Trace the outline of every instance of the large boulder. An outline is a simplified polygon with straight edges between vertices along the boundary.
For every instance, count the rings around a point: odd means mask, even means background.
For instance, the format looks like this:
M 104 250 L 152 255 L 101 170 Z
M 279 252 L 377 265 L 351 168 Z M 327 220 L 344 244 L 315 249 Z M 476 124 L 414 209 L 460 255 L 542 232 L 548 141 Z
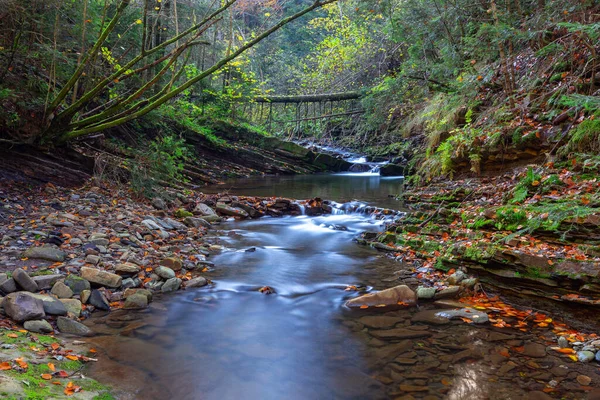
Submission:
M 395 164 L 386 164 L 380 167 L 380 176 L 404 176 L 405 167 L 401 165 Z
M 36 292 L 38 289 L 38 285 L 22 268 L 18 268 L 13 271 L 12 277 L 19 286 L 24 290 L 30 292 Z
M 357 297 L 346 302 L 346 305 L 351 308 L 381 307 L 386 306 L 407 305 L 411 306 L 416 304 L 417 298 L 415 293 L 407 285 L 400 285 L 395 287 Z
M 57 322 L 58 329 L 62 333 L 70 334 L 80 336 L 92 336 L 93 332 L 86 326 L 78 322 L 68 318 L 64 317 L 58 317 Z
M 122 281 L 122 277 L 116 274 L 94 268 L 82 267 L 80 271 L 81 278 L 100 286 L 104 286 L 112 288 L 117 288 L 121 286 Z
M 82 304 L 80 300 L 74 299 L 60 299 L 60 301 L 65 307 L 68 313 L 72 314 L 73 316 L 78 317 L 81 315 L 82 309 Z
M 56 298 L 52 296 L 43 294 L 31 293 L 30 292 L 30 296 L 42 301 L 44 310 L 45 313 L 51 315 L 67 315 L 67 310 L 64 304 Z
M 4 300 L 2 304 L 7 315 L 17 322 L 21 322 L 29 320 L 36 320 L 44 317 L 45 315 L 44 309 L 42 301 L 33 297 L 29 293 L 23 292 L 10 293 Z
M 124 306 L 125 309 L 142 309 L 147 307 L 148 305 L 148 297 L 145 295 L 141 293 L 136 293 L 126 298 Z
M 44 246 L 42 247 L 33 247 L 28 249 L 23 253 L 23 257 L 34 259 L 39 259 L 56 262 L 63 262 L 66 257 L 66 253 L 55 247 L 49 246 Z

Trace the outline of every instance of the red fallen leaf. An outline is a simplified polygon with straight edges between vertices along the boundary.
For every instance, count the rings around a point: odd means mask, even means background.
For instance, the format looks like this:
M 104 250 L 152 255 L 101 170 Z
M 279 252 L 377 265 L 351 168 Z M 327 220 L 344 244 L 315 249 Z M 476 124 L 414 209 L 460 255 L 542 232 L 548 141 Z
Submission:
M 55 342 L 56 343 L 52 343 L 51 345 L 51 347 L 53 350 L 57 350 L 60 346 L 59 344 Z
M 67 372 L 63 370 L 59 371 L 56 375 L 60 378 L 67 378 L 69 376 Z
M 510 353 L 505 349 L 501 349 L 503 350 L 499 351 L 499 354 L 504 357 L 509 358 L 510 358 Z
M 61 385 L 63 384 L 59 381 L 53 381 L 52 384 L 55 385 Z

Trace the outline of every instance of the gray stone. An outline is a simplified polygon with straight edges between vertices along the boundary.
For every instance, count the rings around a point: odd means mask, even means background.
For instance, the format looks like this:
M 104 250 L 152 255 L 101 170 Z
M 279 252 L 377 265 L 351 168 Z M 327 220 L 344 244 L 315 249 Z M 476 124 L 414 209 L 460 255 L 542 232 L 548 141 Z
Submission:
M 419 286 L 416 291 L 416 292 L 418 299 L 433 299 L 433 296 L 434 298 L 436 292 L 436 288 L 430 287 L 425 287 Z
M 43 305 L 44 312 L 49 315 L 67 315 L 67 310 L 63 303 L 55 297 L 48 295 L 43 294 L 39 294 L 29 293 L 30 296 L 42 301 Z
M 463 318 L 467 318 L 471 320 L 476 324 L 485 323 L 489 321 L 488 315 L 484 312 L 480 311 L 470 308 L 464 308 L 456 310 L 447 310 L 439 311 L 435 314 L 441 318 L 454 319 Z
M 82 292 L 80 294 L 80 301 L 84 304 L 86 304 L 88 301 L 91 295 L 91 290 L 82 290 Z
M 150 230 L 162 230 L 161 225 L 160 227 L 157 223 L 150 219 L 146 219 L 141 222 L 144 226 Z
M 207 215 L 205 216 L 201 216 L 200 218 L 208 222 L 209 223 L 217 223 L 222 221 L 224 219 L 216 215 Z
M 560 348 L 567 348 L 569 347 L 569 343 L 567 339 L 564 336 L 560 336 L 558 339 L 558 344 Z
M 156 268 L 155 267 L 154 272 L 155 274 L 164 279 L 170 279 L 175 278 L 175 273 L 171 268 L 163 266 L 160 266 Z
M 460 282 L 460 286 L 464 288 L 470 289 L 474 288 L 477 283 L 479 283 L 479 279 L 477 278 L 468 278 L 466 279 L 465 279 Z
M 383 176 L 403 176 L 404 174 L 405 167 L 401 165 L 393 164 L 385 164 L 380 167 L 380 175 Z
M 425 310 L 417 313 L 412 317 L 411 321 L 414 323 L 422 323 L 434 325 L 444 325 L 450 323 L 450 318 L 438 315 L 439 311 L 437 310 Z
M 90 282 L 76 275 L 70 274 L 65 279 L 64 283 L 72 290 L 74 294 L 80 294 L 84 290 L 90 290 Z
M 545 357 L 547 352 L 546 351 L 546 346 L 543 345 L 538 343 L 526 343 L 523 350 L 522 355 L 530 357 L 538 358 Z
M 166 202 L 162 199 L 158 197 L 155 197 L 152 201 L 151 203 L 153 207 L 157 208 L 155 209 L 163 210 L 167 207 Z
M 118 264 L 115 269 L 115 273 L 122 275 L 132 275 L 137 274 L 140 270 L 141 268 L 137 265 L 133 263 L 127 262 L 126 263 Z
M 67 313 L 70 313 L 76 317 L 80 317 L 82 309 L 82 304 L 80 300 L 74 299 L 60 299 L 59 301 L 64 305 L 67 311 Z
M 33 297 L 28 293 L 24 292 L 16 292 L 8 295 L 4 298 L 3 305 L 6 314 L 14 320 L 18 322 L 43 318 L 45 315 L 43 304 L 40 300 Z
M 86 326 L 78 322 L 68 318 L 64 317 L 58 317 L 57 322 L 58 329 L 62 333 L 75 335 L 80 336 L 92 336 L 93 332 Z
M 33 247 L 28 249 L 23 253 L 23 257 L 34 259 L 41 259 L 49 261 L 58 262 L 63 262 L 66 257 L 66 253 L 57 248 L 49 246 L 45 246 L 41 247 Z
M 216 211 L 220 214 L 224 215 L 237 217 L 244 218 L 248 218 L 249 214 L 245 211 L 241 209 L 235 207 L 231 207 L 227 205 L 222 203 L 218 203 L 216 207 Z
M 109 302 L 106 298 L 102 292 L 96 289 L 93 289 L 90 296 L 88 300 L 89 303 L 98 309 L 106 311 L 110 311 L 110 306 Z
M 450 275 L 447 279 L 448 284 L 451 285 L 456 285 L 466 278 L 466 274 L 462 271 L 461 270 L 457 270 L 454 274 Z
M 24 290 L 30 292 L 35 292 L 38 290 L 38 286 L 36 282 L 21 268 L 17 268 L 12 272 L 12 277 L 19 286 Z
M 407 285 L 400 285 L 395 287 L 357 297 L 346 302 L 346 305 L 351 308 L 359 308 L 365 306 L 369 307 L 382 306 L 395 306 L 400 304 L 405 305 L 415 305 L 417 300 L 416 295 Z
M 100 237 L 97 237 L 90 239 L 89 242 L 92 243 L 97 246 L 107 246 L 110 244 L 110 240 L 106 238 Z
M 162 293 L 167 293 L 171 292 L 176 291 L 180 288 L 182 281 L 180 278 L 169 278 L 164 284 L 161 288 Z
M 149 304 L 152 300 L 152 292 L 145 289 L 135 288 L 133 289 L 128 289 L 124 291 L 123 297 L 126 298 L 135 294 L 143 294 L 147 299 Z
M 600 362 L 600 351 L 598 351 L 595 356 L 595 360 L 599 362 Z
M 169 268 L 174 271 L 178 271 L 182 269 L 183 265 L 182 260 L 178 258 L 174 257 L 168 257 L 160 261 L 159 265 Z
M 174 229 L 182 231 L 187 231 L 187 226 L 184 224 L 180 222 L 170 218 L 164 218 L 163 221 L 168 224 Z
M 117 288 L 121 286 L 122 277 L 116 274 L 94 268 L 82 267 L 80 270 L 81 279 L 82 278 L 92 283 L 99 285 L 113 288 Z
M 195 208 L 193 212 L 193 213 L 198 215 L 207 216 L 216 215 L 216 213 L 212 208 L 207 205 L 203 203 L 198 203 Z
M 62 299 L 71 298 L 74 294 L 73 290 L 62 282 L 56 282 L 52 288 L 51 293 L 55 295 L 59 298 L 64 298 Z
M 3 293 L 7 294 L 12 293 L 17 291 L 17 287 L 16 283 L 13 278 L 9 278 L 0 284 L 0 289 Z
M 199 218 L 190 217 L 186 217 L 184 220 L 184 224 L 188 226 L 189 227 L 197 228 L 202 227 L 210 228 L 211 226 L 210 222 L 206 221 L 205 219 Z
M 127 278 L 122 281 L 122 288 L 125 289 L 132 288 L 137 286 L 135 282 L 132 278 Z
M 458 296 L 459 290 L 460 292 L 460 287 L 458 286 L 449 286 L 447 288 L 437 292 L 435 296 L 435 299 L 439 299 L 455 297 Z
M 85 259 L 85 262 L 93 265 L 97 265 L 100 261 L 100 256 L 96 255 L 89 254 Z
M 207 285 L 208 283 L 207 279 L 203 277 L 196 277 L 184 283 L 184 287 L 187 288 L 202 287 Z
M 30 320 L 24 322 L 24 328 L 29 331 L 31 332 L 42 333 L 52 333 L 54 330 L 50 324 L 45 320 Z
M 125 301 L 124 308 L 127 309 L 139 309 L 146 308 L 148 305 L 148 297 L 141 293 L 136 293 L 127 297 Z
M 593 352 L 589 351 L 578 351 L 576 354 L 579 361 L 585 363 L 590 362 L 595 359 L 595 355 Z
M 41 275 L 32 277 L 32 278 L 36 283 L 38 285 L 38 289 L 41 290 L 48 290 L 59 280 L 65 278 L 65 276 L 61 274 L 52 274 L 50 275 Z

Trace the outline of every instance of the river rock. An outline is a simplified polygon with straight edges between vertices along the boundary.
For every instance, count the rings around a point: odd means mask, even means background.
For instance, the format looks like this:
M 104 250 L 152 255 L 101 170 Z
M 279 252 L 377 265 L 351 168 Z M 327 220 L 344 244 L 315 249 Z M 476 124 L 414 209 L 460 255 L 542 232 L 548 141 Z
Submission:
M 433 299 L 435 295 L 436 291 L 436 288 L 419 286 L 416 291 L 416 292 L 418 299 Z
M 19 286 L 24 290 L 30 292 L 35 292 L 38 290 L 38 286 L 36 282 L 21 268 L 17 268 L 12 272 L 12 277 Z
M 546 348 L 547 347 L 543 345 L 538 343 L 526 343 L 523 350 L 522 354 L 526 356 L 531 357 L 538 358 L 545 357 L 547 353 Z
M 454 274 L 450 275 L 447 279 L 448 284 L 451 285 L 456 285 L 458 284 L 466 278 L 466 274 L 462 271 L 461 270 L 457 270 Z
M 118 264 L 115 268 L 115 272 L 120 275 L 132 275 L 137 274 L 140 270 L 141 268 L 137 265 L 133 263 L 129 262 L 125 262 L 125 263 Z
M 205 219 L 192 217 L 186 217 L 184 220 L 184 224 L 189 227 L 197 228 L 202 227 L 210 228 L 211 226 L 210 222 L 206 221 Z
M 561 348 L 567 348 L 569 347 L 569 343 L 565 336 L 560 336 L 558 339 L 558 346 Z
M 403 321 L 403 318 L 398 317 L 386 316 L 362 316 L 358 321 L 367 327 L 379 329 L 392 327 L 399 323 Z
M 391 164 L 386 164 L 381 166 L 380 169 L 380 176 L 403 176 L 404 174 L 404 166 L 396 164 L 393 164 L 389 163 Z
M 219 215 L 209 215 L 205 216 L 201 216 L 200 218 L 208 222 L 209 223 L 217 223 L 223 221 L 223 218 L 218 216 Z
M 13 278 L 9 278 L 0 284 L 0 289 L 3 293 L 7 294 L 12 293 L 17 291 L 17 286 L 15 281 Z
M 80 270 L 81 279 L 82 278 L 92 283 L 99 285 L 113 288 L 117 288 L 121 286 L 122 277 L 116 274 L 94 268 L 82 267 Z
M 67 314 L 70 313 L 76 317 L 80 317 L 82 309 L 82 304 L 80 300 L 74 299 L 60 299 L 60 303 L 61 301 L 65 307 L 67 311 Z
M 66 257 L 66 253 L 55 247 L 49 246 L 45 246 L 41 247 L 33 247 L 28 249 L 23 253 L 23 257 L 34 259 L 41 259 L 49 261 L 58 262 L 63 262 Z
M 476 324 L 485 323 L 489 321 L 488 315 L 484 312 L 480 311 L 470 308 L 464 308 L 456 310 L 445 310 L 439 311 L 435 314 L 440 317 L 449 319 L 462 318 L 467 318 L 471 320 Z
M 417 313 L 410 319 L 414 323 L 422 323 L 434 325 L 444 325 L 450 323 L 450 318 L 443 316 L 437 314 L 441 311 L 435 310 L 425 310 Z
M 41 290 L 47 290 L 51 289 L 56 282 L 61 279 L 65 278 L 65 276 L 61 274 L 52 274 L 50 275 L 41 275 L 32 277 L 32 278 L 36 283 L 38 285 L 38 289 Z
M 140 294 L 145 295 L 148 301 L 146 302 L 150 303 L 152 300 L 152 292 L 146 289 L 132 288 L 133 289 L 128 289 L 124 291 L 123 296 L 126 300 L 129 296 L 131 296 L 135 294 Z
M 50 324 L 45 320 L 30 320 L 24 322 L 24 328 L 28 331 L 38 333 L 52 333 L 54 330 Z
M 159 210 L 163 210 L 167 207 L 166 202 L 162 199 L 158 197 L 155 197 L 151 202 L 152 206 Z
M 195 208 L 193 212 L 194 214 L 198 215 L 207 216 L 216 215 L 216 213 L 212 208 L 207 205 L 203 203 L 198 203 Z
M 373 330 L 369 332 L 372 336 L 381 339 L 388 340 L 409 339 L 430 337 L 433 334 L 430 332 L 421 330 L 421 331 L 404 328 L 395 328 L 397 329 L 381 330 Z
M 124 308 L 127 309 L 142 309 L 147 307 L 148 305 L 148 297 L 141 293 L 135 293 L 135 294 L 128 296 L 125 301 Z
M 171 292 L 176 291 L 180 288 L 182 280 L 179 278 L 171 278 L 167 280 L 161 288 L 162 293 L 167 293 Z
M 578 375 L 576 379 L 579 384 L 583 386 L 588 386 L 591 384 L 592 380 L 589 376 L 583 375 Z
M 182 260 L 178 258 L 174 257 L 168 257 L 160 261 L 159 265 L 169 268 L 174 271 L 178 271 L 182 269 L 183 265 Z
M 52 288 L 51 293 L 55 295 L 59 298 L 70 298 L 72 297 L 74 293 L 72 289 L 62 282 L 56 282 Z
M 458 296 L 460 290 L 460 286 L 450 286 L 437 292 L 435 296 L 435 299 L 441 299 L 454 297 Z
M 579 361 L 585 363 L 590 362 L 595 359 L 595 355 L 593 352 L 589 351 L 578 351 L 576 354 Z
M 100 290 L 94 289 L 93 289 L 88 300 L 89 303 L 98 309 L 106 311 L 110 311 L 110 306 L 109 302 L 102 292 Z
M 80 336 L 92 336 L 93 332 L 86 326 L 78 322 L 68 318 L 64 317 L 58 317 L 57 322 L 58 329 L 62 333 L 75 335 Z
M 85 289 L 87 290 L 82 290 L 80 294 L 80 301 L 83 303 L 81 304 L 86 304 L 88 301 L 91 295 L 91 290 L 89 290 Z
M 90 282 L 76 275 L 72 274 L 66 277 L 64 283 L 72 290 L 74 294 L 80 294 L 84 290 L 90 290 Z
M 90 254 L 86 256 L 85 261 L 85 262 L 93 265 L 97 265 L 100 261 L 101 260 L 100 256 L 91 254 Z
M 49 315 L 67 315 L 67 310 L 64 304 L 58 299 L 50 295 L 34 293 L 30 293 L 29 295 L 34 298 L 42 301 L 44 312 Z
M 4 299 L 3 304 L 4 309 L 7 315 L 17 322 L 21 322 L 29 320 L 36 320 L 44 317 L 45 315 L 43 303 L 39 300 L 25 292 L 9 293 Z
M 600 351 L 598 351 L 595 356 L 596 361 L 600 362 Z
M 196 277 L 184 283 L 184 287 L 187 288 L 202 287 L 207 285 L 208 283 L 207 279 L 203 277 Z
M 416 295 L 407 285 L 401 285 L 387 289 L 374 293 L 370 293 L 350 300 L 345 303 L 349 308 L 372 307 L 384 305 L 385 306 L 397 306 L 399 303 L 411 305 L 416 305 Z
M 167 280 L 168 279 L 175 278 L 175 273 L 171 268 L 163 266 L 160 266 L 154 269 L 154 273 L 163 279 Z
M 239 208 L 233 207 L 231 207 L 227 205 L 222 203 L 218 203 L 216 207 L 216 211 L 220 214 L 237 217 L 244 218 L 248 218 L 249 214 L 245 211 Z

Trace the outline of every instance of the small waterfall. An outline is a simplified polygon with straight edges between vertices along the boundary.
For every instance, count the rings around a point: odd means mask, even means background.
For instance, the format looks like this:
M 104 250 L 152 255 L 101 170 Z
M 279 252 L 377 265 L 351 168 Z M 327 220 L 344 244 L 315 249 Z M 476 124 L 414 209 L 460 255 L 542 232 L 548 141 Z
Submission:
M 304 205 L 299 202 L 292 203 L 297 205 L 300 212 L 300 215 L 306 215 L 306 209 L 305 205 Z

